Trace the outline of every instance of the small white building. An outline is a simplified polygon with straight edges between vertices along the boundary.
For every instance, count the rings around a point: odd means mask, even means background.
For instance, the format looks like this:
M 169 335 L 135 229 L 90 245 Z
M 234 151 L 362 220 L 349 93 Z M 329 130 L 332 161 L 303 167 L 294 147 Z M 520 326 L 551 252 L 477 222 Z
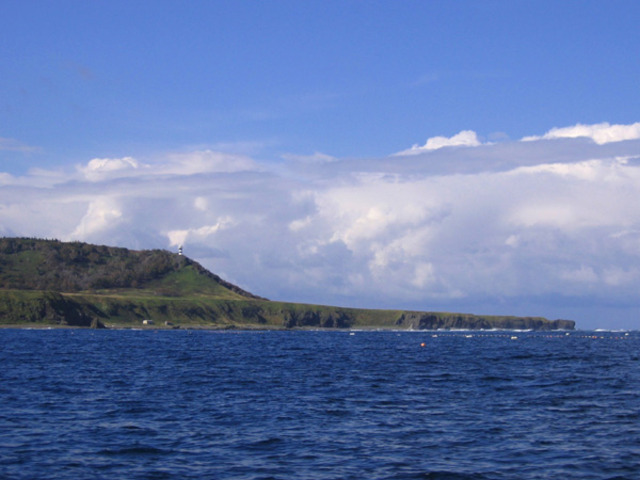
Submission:
M 143 325 L 154 325 L 154 321 L 150 319 L 146 319 L 142 321 Z

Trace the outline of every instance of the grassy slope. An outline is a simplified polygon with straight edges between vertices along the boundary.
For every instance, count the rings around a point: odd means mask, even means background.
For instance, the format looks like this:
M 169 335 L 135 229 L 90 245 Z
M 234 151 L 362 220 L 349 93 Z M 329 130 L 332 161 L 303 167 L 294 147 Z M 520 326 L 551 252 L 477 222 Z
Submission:
M 241 328 L 329 328 L 468 329 L 540 329 L 547 330 L 561 328 L 572 329 L 574 324 L 559 324 L 540 318 L 497 316 L 483 316 L 442 312 L 409 312 L 397 310 L 370 310 L 247 299 L 222 299 L 204 295 L 196 295 L 189 297 L 163 297 L 147 291 L 132 292 L 68 293 L 36 292 L 0 290 L 0 324 L 37 324 L 89 326 L 97 321 L 108 327 L 139 327 L 144 319 L 152 319 L 156 326 L 164 326 L 165 322 L 171 322 L 174 326 L 222 328 L 236 327 Z M 7 304 L 13 312 L 7 312 Z

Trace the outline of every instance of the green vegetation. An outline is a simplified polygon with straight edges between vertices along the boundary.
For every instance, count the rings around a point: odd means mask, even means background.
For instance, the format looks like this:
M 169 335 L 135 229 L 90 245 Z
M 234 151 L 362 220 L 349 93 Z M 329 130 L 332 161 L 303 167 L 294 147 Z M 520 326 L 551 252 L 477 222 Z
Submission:
M 161 250 L 132 251 L 128 249 L 94 245 L 77 242 L 66 243 L 55 240 L 46 240 L 19 238 L 0 238 L 0 289 L 50 290 L 62 292 L 78 292 L 125 289 L 132 289 L 136 295 L 148 289 L 157 295 L 180 296 L 188 293 L 208 295 L 226 299 L 259 298 L 223 280 L 186 257 Z
M 328 328 L 479 329 L 503 328 L 508 329 L 574 329 L 574 322 L 565 320 L 549 321 L 543 318 L 483 316 L 453 313 L 355 309 L 268 301 L 227 282 L 186 257 L 161 250 L 132 251 L 128 249 L 93 245 L 77 242 L 65 243 L 60 241 L 20 238 L 0 238 L 0 325 L 43 325 L 99 327 L 140 327 L 145 320 L 153 322 L 154 327 L 172 328 L 185 327 L 222 328 Z

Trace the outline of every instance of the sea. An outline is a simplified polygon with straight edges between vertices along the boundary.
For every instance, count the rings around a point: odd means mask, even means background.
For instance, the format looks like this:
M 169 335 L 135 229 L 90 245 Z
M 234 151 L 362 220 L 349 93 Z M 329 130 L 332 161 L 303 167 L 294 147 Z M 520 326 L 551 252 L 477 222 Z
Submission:
M 424 479 L 453 480 L 572 479 L 587 480 L 640 479 L 640 332 L 306 331 L 110 330 L 53 329 L 48 330 L 0 329 L 0 479 L 232 479 L 253 480 Z

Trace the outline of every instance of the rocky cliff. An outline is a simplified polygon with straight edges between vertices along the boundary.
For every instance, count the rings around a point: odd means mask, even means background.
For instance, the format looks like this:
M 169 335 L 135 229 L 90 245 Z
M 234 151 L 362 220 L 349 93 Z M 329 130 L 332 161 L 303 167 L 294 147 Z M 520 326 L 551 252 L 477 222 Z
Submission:
M 409 312 L 403 313 L 397 321 L 396 325 L 403 328 L 436 330 L 443 329 L 460 329 L 483 330 L 495 329 L 516 330 L 573 330 L 576 322 L 569 320 L 555 320 L 551 321 L 541 317 L 490 316 L 466 314 L 432 313 Z

